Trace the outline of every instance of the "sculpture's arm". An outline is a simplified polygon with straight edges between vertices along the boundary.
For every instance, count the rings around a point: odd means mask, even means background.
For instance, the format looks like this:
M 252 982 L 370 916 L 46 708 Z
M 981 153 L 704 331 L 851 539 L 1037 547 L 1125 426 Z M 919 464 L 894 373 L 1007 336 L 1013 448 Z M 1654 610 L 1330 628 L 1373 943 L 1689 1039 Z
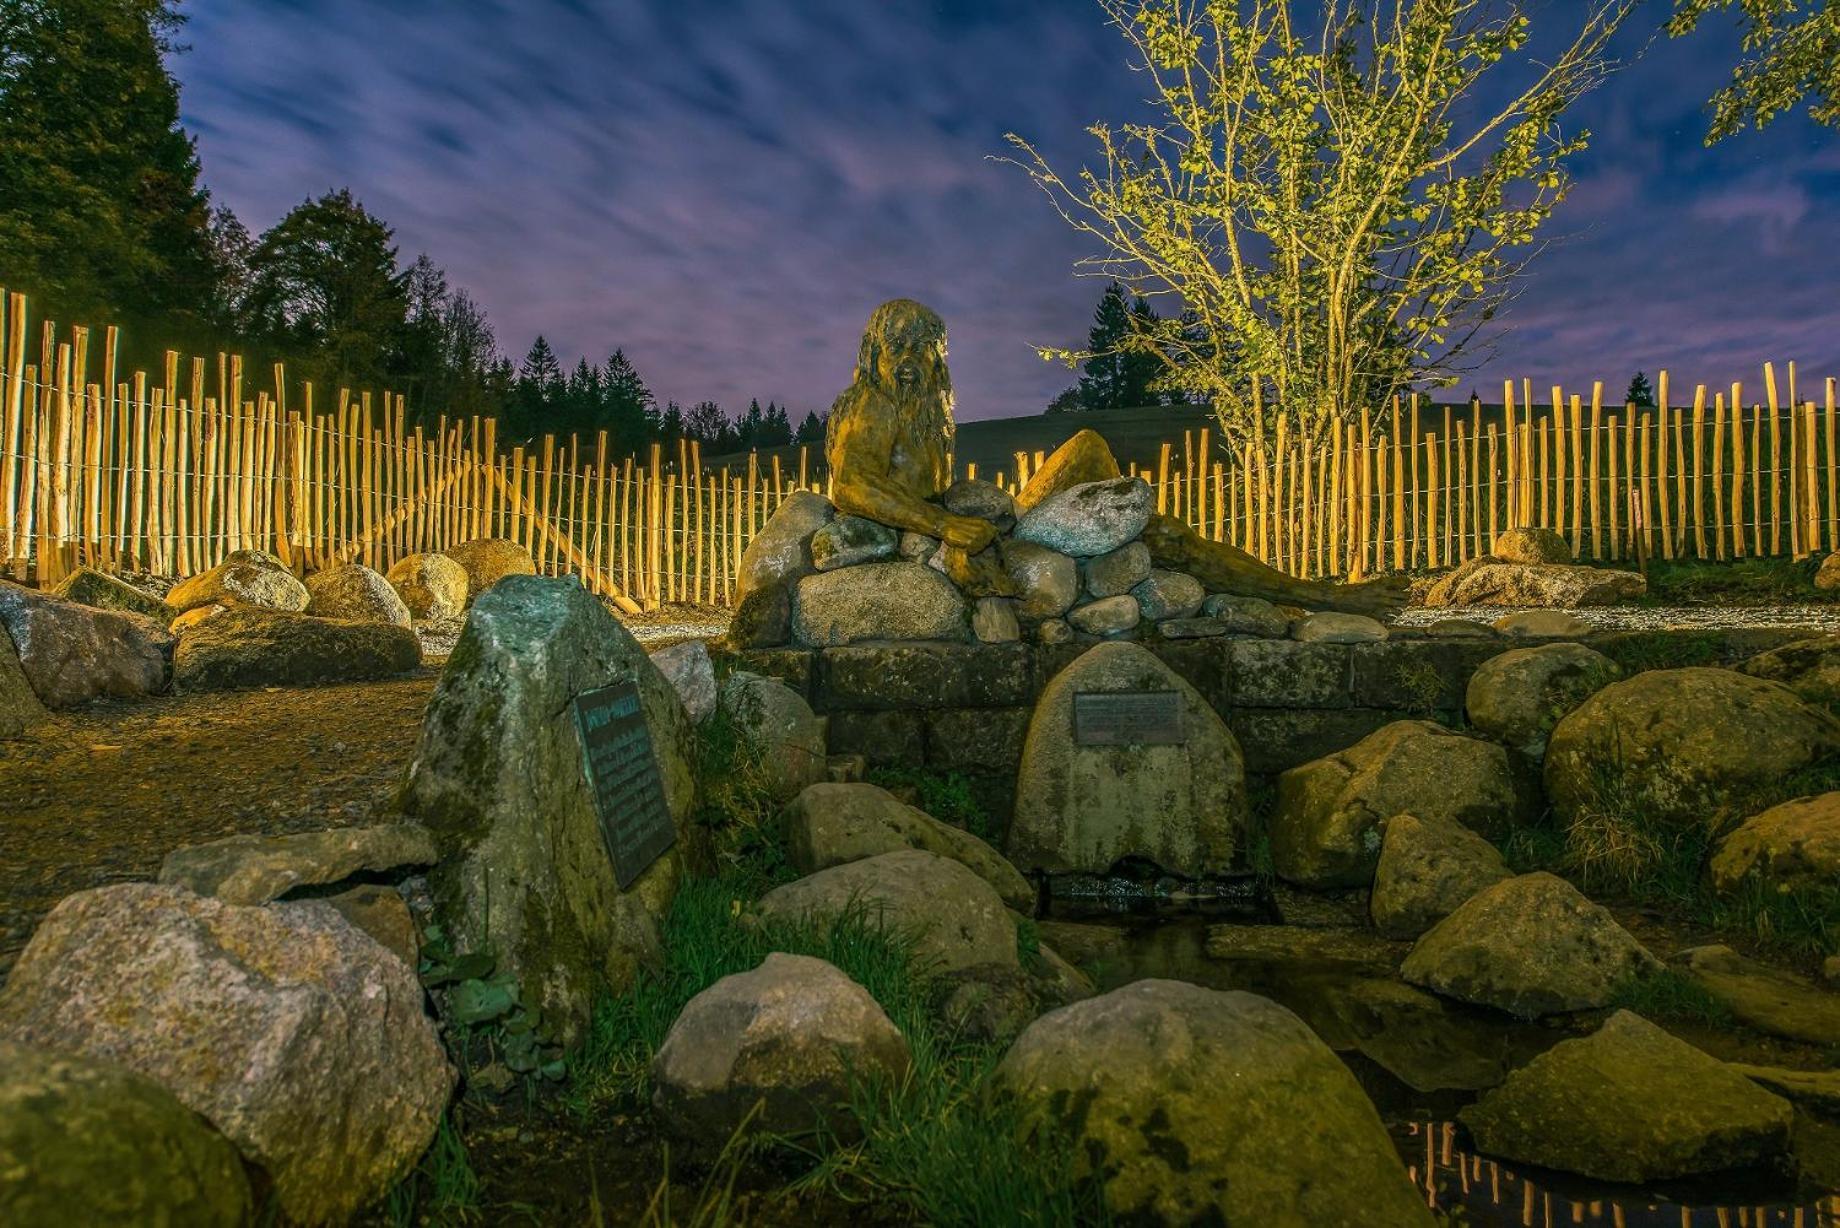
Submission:
M 973 552 L 989 544 L 995 533 L 995 528 L 986 521 L 951 515 L 944 508 L 916 495 L 893 473 L 890 464 L 894 433 L 891 425 L 872 413 L 851 413 L 837 428 L 844 433 L 831 449 L 837 458 L 833 474 L 832 501 L 839 510 L 903 529 L 926 534 Z

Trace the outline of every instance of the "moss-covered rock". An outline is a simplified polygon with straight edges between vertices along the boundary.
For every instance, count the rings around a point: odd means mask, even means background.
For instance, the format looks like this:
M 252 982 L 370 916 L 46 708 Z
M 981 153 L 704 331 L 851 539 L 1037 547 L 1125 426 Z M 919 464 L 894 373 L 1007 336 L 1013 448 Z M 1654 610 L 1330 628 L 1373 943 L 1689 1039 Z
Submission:
M 1592 694 L 1620 677 L 1622 670 L 1605 655 L 1578 643 L 1556 643 L 1507 651 L 1484 661 L 1470 677 L 1464 703 L 1473 728 L 1536 761 L 1543 759 L 1552 727 Z
M 46 717 L 46 710 L 31 686 L 9 634 L 0 627 L 0 739 L 17 737 Z
M 123 611 L 153 618 L 163 623 L 172 617 L 171 611 L 164 600 L 135 587 L 115 577 L 88 567 L 80 567 L 70 573 L 53 588 L 52 595 L 96 608 Z
M 1495 1008 L 1525 1018 L 1607 1006 L 1627 981 L 1658 966 L 1656 959 L 1605 911 L 1563 880 L 1544 872 L 1504 880 L 1475 894 L 1420 938 L 1401 969 L 1405 980 L 1461 1001 Z
M 737 573 L 737 597 L 743 601 L 757 589 L 775 586 L 789 587 L 814 570 L 810 545 L 813 535 L 834 516 L 835 510 L 829 500 L 814 492 L 797 490 L 785 498 L 743 551 Z
M 1270 824 L 1273 866 L 1280 877 L 1300 885 L 1321 888 L 1366 886 L 1371 882 L 1381 851 L 1380 822 L 1395 814 L 1410 813 L 1424 820 L 1452 822 L 1486 835 L 1504 833 L 1516 812 L 1517 799 L 1506 753 L 1499 745 L 1462 735 L 1429 721 L 1398 721 L 1377 730 L 1348 749 L 1285 772 L 1279 777 L 1277 805 Z
M 1373 923 L 1383 934 L 1400 939 L 1414 939 L 1482 890 L 1511 876 L 1498 850 L 1485 839 L 1461 825 L 1445 820 L 1424 820 L 1402 812 L 1382 824 L 1382 845 L 1374 879 L 1371 906 Z
M 1710 860 L 1709 873 L 1714 889 L 1727 894 L 1738 890 L 1748 879 L 1757 878 L 1769 891 L 1840 889 L 1840 792 L 1829 792 L 1784 802 L 1746 820 L 1721 841 Z
M 1747 675 L 1784 684 L 1810 703 L 1831 707 L 1840 704 L 1840 636 L 1831 634 L 1802 640 L 1757 654 L 1739 665 L 1739 671 Z
M 115 1065 L 0 1040 L 0 1222 L 27 1228 L 56 1225 L 153 1224 L 241 1227 L 253 1211 L 250 1192 L 236 1148 L 156 1082 Z
M 243 834 L 174 850 L 161 863 L 159 882 L 179 884 L 201 895 L 209 895 L 229 903 L 251 905 L 265 903 L 299 887 L 330 885 L 360 873 L 381 873 L 435 862 L 436 850 L 428 832 L 416 823 L 393 823 L 270 836 Z
M 826 719 L 817 717 L 804 698 L 781 681 L 745 671 L 736 671 L 722 683 L 718 704 L 726 712 L 737 735 L 750 743 L 760 766 L 765 786 L 774 798 L 782 803 L 798 796 L 806 787 L 826 779 L 828 751 Z
M 1127 858 L 1141 858 L 1173 874 L 1191 878 L 1227 873 L 1241 848 L 1248 815 L 1244 762 L 1237 740 L 1202 695 L 1144 647 L 1128 643 L 1107 643 L 1088 650 L 1054 677 L 1043 691 L 1031 717 L 1017 780 L 1017 799 L 1006 851 L 1023 872 L 1105 873 Z M 1176 695 L 1183 740 L 1173 744 L 1078 744 L 1075 739 L 1075 696 L 1122 692 L 1167 692 Z
M 415 553 L 403 557 L 388 570 L 386 578 L 402 600 L 415 620 L 439 621 L 456 617 L 467 607 L 469 592 L 467 570 L 450 558 L 440 553 Z
M 1532 1061 L 1459 1115 L 1482 1151 L 1514 1160 L 1611 1181 L 1641 1182 L 1723 1170 L 1775 1157 L 1787 1147 L 1793 1114 L 1789 1103 L 1757 1086 L 1740 1073 L 1630 1012 L 1620 1010 L 1592 1036 L 1562 1042 Z
M 1046 1014 L 1023 1032 L 996 1069 L 995 1086 L 1076 1136 L 1076 1175 L 1102 1182 L 1108 1207 L 1121 1221 L 1172 1224 L 1256 1224 L 1290 1228 L 1332 1224 L 1431 1225 L 1432 1217 L 1399 1163 L 1381 1119 L 1347 1068 L 1299 1018 L 1266 998 L 1163 980 L 1144 980 Z
M 65 709 L 102 697 L 133 698 L 164 691 L 170 680 L 174 639 L 153 619 L 123 611 L 99 609 L 0 580 L 0 628 L 9 637 L 30 688 L 46 708 Z
M 1755 801 L 1781 787 L 1785 779 L 1840 752 L 1840 720 L 1806 702 L 1782 685 L 1719 668 L 1697 667 L 1643 672 L 1598 691 L 1556 725 L 1549 739 L 1544 770 L 1547 792 L 1559 817 L 1570 824 L 1593 816 L 1615 821 L 1617 812 L 1639 807 L 1650 822 L 1715 829 L 1756 810 Z
M 839 516 L 822 525 L 811 537 L 809 547 L 813 567 L 820 572 L 891 558 L 897 553 L 898 538 L 895 529 L 860 516 Z
M 771 890 L 759 902 L 759 916 L 768 923 L 826 922 L 857 912 L 868 922 L 915 938 L 915 956 L 942 974 L 986 964 L 1019 967 L 1016 925 L 995 889 L 959 862 L 917 849 L 903 849 L 835 866 Z
M 378 622 L 348 622 L 256 608 L 236 607 L 194 625 L 178 640 L 173 659 L 173 684 L 180 691 L 204 691 L 273 686 L 294 686 L 375 680 L 397 676 L 417 669 L 421 662 L 419 642 L 410 628 Z
M 463 568 L 467 576 L 467 600 L 470 604 L 505 577 L 516 575 L 534 575 L 537 571 L 535 561 L 530 551 L 523 546 L 509 539 L 488 537 L 470 540 L 446 551 L 447 556 Z
M 310 598 L 307 588 L 278 557 L 261 550 L 239 550 L 229 553 L 221 563 L 182 581 L 167 593 L 165 600 L 169 617 L 203 606 L 214 604 L 251 606 L 293 612 L 305 610 Z
M 903 561 L 870 563 L 806 576 L 797 582 L 793 596 L 792 627 L 795 641 L 808 647 L 826 647 L 875 640 L 924 640 L 963 641 L 969 636 L 967 603 L 951 580 L 929 566 Z
M 306 585 L 310 598 L 305 612 L 316 617 L 351 621 L 384 623 L 405 627 L 411 625 L 411 611 L 385 577 L 362 564 L 348 563 L 317 571 L 306 579 Z
M 572 704 L 575 695 L 628 679 L 635 679 L 670 814 L 682 834 L 694 804 L 692 725 L 677 695 L 629 633 L 576 580 L 513 575 L 478 600 L 428 705 L 401 796 L 404 811 L 432 831 L 442 858 L 431 875 L 437 914 L 457 952 L 489 951 L 570 1044 L 580 1036 L 596 994 L 624 990 L 642 964 L 659 955 L 657 925 L 676 890 L 680 862 L 673 852 L 658 859 L 625 890 L 619 889 L 587 779 Z

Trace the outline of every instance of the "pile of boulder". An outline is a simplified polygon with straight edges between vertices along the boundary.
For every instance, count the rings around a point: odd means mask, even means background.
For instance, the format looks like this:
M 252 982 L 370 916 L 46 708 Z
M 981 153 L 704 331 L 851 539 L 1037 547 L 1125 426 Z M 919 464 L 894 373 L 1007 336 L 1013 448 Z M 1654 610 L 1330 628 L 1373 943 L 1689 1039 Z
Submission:
M 1646 580 L 1641 572 L 1576 564 L 1571 547 L 1556 533 L 1546 528 L 1518 527 L 1503 532 L 1495 540 L 1491 553 L 1468 561 L 1444 575 L 1427 589 L 1421 601 L 1426 607 L 1469 606 L 1572 608 L 1614 605 L 1646 594 Z
M 948 513 L 989 521 L 998 538 L 976 562 L 988 572 L 969 590 L 950 578 L 946 549 L 938 539 L 853 515 L 840 515 L 824 496 L 805 490 L 788 497 L 743 553 L 738 580 L 740 600 L 729 641 L 742 650 L 780 646 L 826 647 L 872 640 L 1012 642 L 1026 637 L 1048 645 L 1084 639 L 1150 637 L 1185 639 L 1235 634 L 1285 635 L 1304 611 L 1208 590 L 1187 572 L 1155 567 L 1143 535 L 1155 509 L 1155 493 L 1140 477 L 1119 477 L 1067 486 L 1026 504 L 990 482 L 968 479 L 953 483 L 940 498 Z M 1359 615 L 1322 615 L 1322 628 L 1335 623 L 1371 639 L 1385 635 L 1380 623 Z
M 503 539 L 477 539 L 443 554 L 411 554 L 383 574 L 357 563 L 336 564 L 301 579 L 277 557 L 259 550 L 235 550 L 220 563 L 159 592 L 85 566 L 72 572 L 48 593 L 0 581 L 0 737 L 16 736 L 51 710 L 71 708 L 99 698 L 133 698 L 172 690 L 193 691 L 377 680 L 415 670 L 423 659 L 423 640 L 451 639 L 469 603 L 506 576 L 535 574 L 535 562 L 523 547 Z

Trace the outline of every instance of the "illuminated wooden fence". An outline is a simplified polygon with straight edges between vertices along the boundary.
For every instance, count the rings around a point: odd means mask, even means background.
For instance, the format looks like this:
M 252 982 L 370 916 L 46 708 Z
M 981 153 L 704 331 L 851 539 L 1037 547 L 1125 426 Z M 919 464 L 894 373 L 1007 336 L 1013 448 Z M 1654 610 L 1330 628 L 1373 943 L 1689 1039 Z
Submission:
M 237 356 L 189 357 L 167 351 L 161 371 L 118 373 L 119 334 L 29 322 L 23 295 L 0 295 L 0 572 L 49 585 L 78 565 L 185 577 L 241 548 L 268 549 L 301 573 L 351 560 L 384 570 L 403 556 L 490 535 L 528 546 L 545 574 L 571 573 L 628 612 L 667 603 L 730 604 L 739 557 L 782 500 L 796 490 L 825 488 L 816 451 L 749 457 L 744 465 L 707 469 L 693 441 L 623 459 L 610 454 L 606 436 L 504 444 L 493 419 L 472 417 L 409 427 L 403 396 L 385 391 L 320 394 L 276 365 L 255 376 Z M 1663 409 L 1604 404 L 1600 386 L 1584 397 L 1555 389 L 1537 406 L 1528 386 L 1504 385 L 1505 413 L 1404 402 L 1364 413 L 1315 438 L 1280 434 L 1270 447 L 1223 452 L 1209 430 L 1187 431 L 1141 473 L 1155 488 L 1158 508 L 1297 575 L 1348 575 L 1451 565 L 1488 552 L 1497 534 L 1518 523 L 1552 527 L 1583 561 L 1802 555 L 1833 549 L 1840 536 L 1834 380 L 1823 381 L 1821 403 L 1801 398 L 1792 364 L 1782 389 L 1766 364 L 1763 403 L 1746 406 L 1743 389 L 1696 390 L 1688 406 L 1667 406 L 1668 376 L 1660 377 Z M 1014 491 L 1045 458 L 1017 452 L 1012 465 L 983 475 Z

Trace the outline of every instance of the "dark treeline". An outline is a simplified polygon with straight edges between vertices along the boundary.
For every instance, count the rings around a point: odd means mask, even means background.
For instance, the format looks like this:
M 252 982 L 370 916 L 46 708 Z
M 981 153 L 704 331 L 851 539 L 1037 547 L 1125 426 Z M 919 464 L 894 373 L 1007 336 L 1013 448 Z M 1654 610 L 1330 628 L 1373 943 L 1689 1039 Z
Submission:
M 506 440 L 606 430 L 617 453 L 691 437 L 715 453 L 822 439 L 822 418 L 756 402 L 734 417 L 712 402 L 659 404 L 621 348 L 568 370 L 541 335 L 517 362 L 505 355 L 483 307 L 424 254 L 404 263 L 390 228 L 343 188 L 304 201 L 259 236 L 209 196 L 193 139 L 179 123 L 178 86 L 165 65 L 181 23 L 172 0 L 0 0 L 0 285 L 28 293 L 39 316 L 65 322 L 121 324 L 125 367 L 158 369 L 165 348 L 201 353 L 227 350 L 286 364 L 291 375 L 322 387 L 385 388 L 405 394 L 411 418 L 496 415 Z

